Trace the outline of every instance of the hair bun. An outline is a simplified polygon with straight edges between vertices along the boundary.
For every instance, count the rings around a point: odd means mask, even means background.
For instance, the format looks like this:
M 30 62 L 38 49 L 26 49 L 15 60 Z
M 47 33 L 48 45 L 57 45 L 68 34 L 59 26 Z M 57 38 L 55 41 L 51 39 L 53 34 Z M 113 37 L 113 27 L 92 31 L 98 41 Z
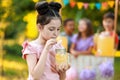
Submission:
M 49 11 L 49 7 L 47 6 L 49 6 L 48 2 L 44 1 L 36 3 L 35 8 L 40 15 L 43 15 Z
M 39 14 L 40 15 L 51 14 L 51 10 L 52 10 L 58 13 L 61 7 L 61 6 L 62 5 L 57 2 L 51 2 L 49 3 L 45 1 L 40 2 L 36 3 L 35 8 Z
M 60 8 L 62 7 L 60 3 L 56 2 L 50 2 L 49 4 L 50 8 L 58 12 L 59 12 Z

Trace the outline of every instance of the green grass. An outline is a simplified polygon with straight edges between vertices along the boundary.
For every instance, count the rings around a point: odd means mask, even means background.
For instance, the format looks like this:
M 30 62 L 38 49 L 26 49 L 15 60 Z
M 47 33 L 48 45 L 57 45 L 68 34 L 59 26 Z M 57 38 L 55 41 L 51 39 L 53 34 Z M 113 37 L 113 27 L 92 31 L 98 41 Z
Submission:
M 115 58 L 115 62 L 114 67 L 115 65 L 115 71 L 114 80 L 120 80 L 120 56 L 119 58 Z
M 15 55 L 15 56 L 10 54 L 6 54 L 4 55 L 3 68 L 3 75 L 2 76 L 3 80 L 26 80 L 28 75 L 28 72 L 27 69 L 28 71 L 26 61 L 21 58 L 23 57 L 19 56 Z

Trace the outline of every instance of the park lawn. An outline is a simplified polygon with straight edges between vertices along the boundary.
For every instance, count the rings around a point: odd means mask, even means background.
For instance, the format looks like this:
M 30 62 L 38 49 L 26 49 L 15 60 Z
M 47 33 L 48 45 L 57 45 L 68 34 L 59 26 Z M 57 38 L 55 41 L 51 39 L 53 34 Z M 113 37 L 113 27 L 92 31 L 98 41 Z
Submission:
M 120 57 L 117 57 L 115 58 L 115 62 L 114 67 L 115 65 L 114 69 L 115 67 L 115 73 L 114 80 L 120 80 Z
M 28 74 L 26 61 L 21 58 L 21 56 L 14 55 L 16 56 L 9 54 L 5 54 L 4 57 L 4 61 L 2 62 L 3 64 L 3 76 L 1 76 L 2 80 L 27 80 L 27 78 Z

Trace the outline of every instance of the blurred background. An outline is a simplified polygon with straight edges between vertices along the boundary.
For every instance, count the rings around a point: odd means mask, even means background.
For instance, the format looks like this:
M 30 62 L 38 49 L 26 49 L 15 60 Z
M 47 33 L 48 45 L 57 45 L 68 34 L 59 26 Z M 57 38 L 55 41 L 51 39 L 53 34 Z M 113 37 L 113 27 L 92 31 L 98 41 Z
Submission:
M 38 32 L 36 26 L 36 18 L 37 14 L 34 7 L 35 3 L 43 0 L 0 0 L 0 80 L 26 80 L 28 75 L 27 66 L 26 62 L 21 58 L 22 54 L 21 52 L 22 48 L 21 44 L 22 44 L 24 40 L 28 39 L 31 40 L 36 38 L 38 34 Z M 67 18 L 72 18 L 75 20 L 76 24 L 76 28 L 75 32 L 77 32 L 77 28 L 78 20 L 84 17 L 89 18 L 92 22 L 94 29 L 95 34 L 98 29 L 102 29 L 102 17 L 104 13 L 109 12 L 114 12 L 115 3 L 114 1 L 116 0 L 45 0 L 48 1 L 56 1 L 61 3 L 63 8 L 62 7 L 61 13 L 63 21 L 64 20 Z M 120 59 L 119 57 L 115 57 L 115 75 L 114 80 L 119 80 L 120 78 Z M 119 3 L 118 15 L 117 32 L 120 37 L 120 1 Z M 118 51 L 120 50 L 120 46 L 119 44 Z M 86 3 L 89 6 L 85 6 Z

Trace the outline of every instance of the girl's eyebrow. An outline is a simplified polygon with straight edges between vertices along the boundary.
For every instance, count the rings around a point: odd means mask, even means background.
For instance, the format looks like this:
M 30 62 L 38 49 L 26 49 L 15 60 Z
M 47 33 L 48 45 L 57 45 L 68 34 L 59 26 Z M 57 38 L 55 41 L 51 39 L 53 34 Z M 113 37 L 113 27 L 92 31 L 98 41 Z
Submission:
M 48 27 L 51 28 L 57 28 L 55 27 Z
M 50 26 L 52 27 L 48 27 L 51 28 L 57 28 L 54 26 Z M 58 28 L 60 28 L 59 26 Z

